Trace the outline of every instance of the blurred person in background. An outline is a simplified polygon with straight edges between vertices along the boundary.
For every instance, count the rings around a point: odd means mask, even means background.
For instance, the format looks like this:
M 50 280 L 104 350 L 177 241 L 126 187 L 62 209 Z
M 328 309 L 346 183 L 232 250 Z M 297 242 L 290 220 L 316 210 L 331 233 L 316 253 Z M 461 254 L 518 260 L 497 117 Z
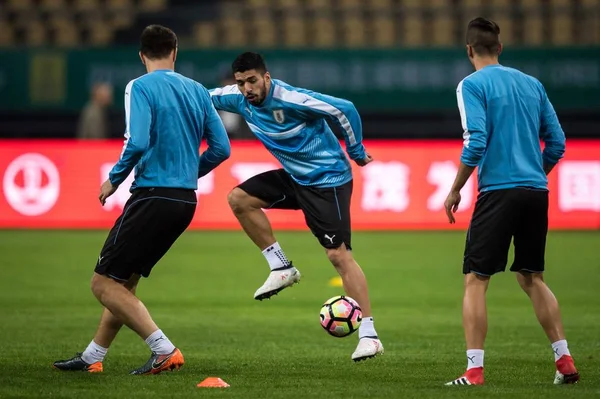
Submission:
M 77 138 L 82 139 L 104 139 L 109 137 L 108 119 L 106 113 L 106 109 L 112 104 L 113 96 L 113 91 L 112 86 L 107 83 L 97 83 L 92 86 L 90 102 L 83 109 L 78 123 L 77 132 Z

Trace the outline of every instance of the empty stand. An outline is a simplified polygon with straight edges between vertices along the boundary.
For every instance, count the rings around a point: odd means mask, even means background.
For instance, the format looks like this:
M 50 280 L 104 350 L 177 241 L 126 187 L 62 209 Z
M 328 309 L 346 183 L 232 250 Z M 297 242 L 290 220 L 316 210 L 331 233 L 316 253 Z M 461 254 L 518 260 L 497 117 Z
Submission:
M 0 0 L 0 46 L 32 45 L 91 46 L 112 45 L 118 39 L 120 44 L 137 44 L 140 27 L 154 20 L 172 27 L 184 42 L 207 48 L 213 47 L 238 48 L 249 46 L 256 48 L 315 48 L 347 47 L 351 48 L 438 47 L 463 46 L 466 24 L 475 16 L 486 16 L 496 21 L 501 26 L 501 40 L 508 45 L 538 46 L 542 45 L 567 46 L 574 44 L 593 45 L 600 44 L 600 0 L 202 0 Z

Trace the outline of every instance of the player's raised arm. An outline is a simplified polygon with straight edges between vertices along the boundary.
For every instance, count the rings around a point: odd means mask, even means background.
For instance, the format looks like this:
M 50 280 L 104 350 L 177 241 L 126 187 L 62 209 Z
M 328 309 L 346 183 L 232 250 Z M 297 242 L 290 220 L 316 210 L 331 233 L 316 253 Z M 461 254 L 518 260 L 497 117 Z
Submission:
M 486 129 L 486 113 L 484 100 L 480 91 L 473 83 L 468 80 L 462 80 L 457 87 L 457 101 L 462 123 L 464 143 L 460 161 L 469 167 L 476 167 L 482 158 L 487 145 L 488 133 Z
M 543 87 L 540 82 L 542 94 L 542 106 L 540 132 L 540 138 L 544 141 L 543 160 L 543 165 L 545 173 L 548 174 L 564 155 L 565 149 L 565 135 L 552 104 L 551 104 Z
M 311 91 L 294 92 L 290 91 L 285 100 L 291 103 L 309 115 L 328 118 L 338 125 L 341 129 L 346 143 L 346 150 L 351 159 L 360 162 L 368 158 L 365 148 L 362 142 L 362 124 L 360 116 L 356 108 L 353 103 L 347 100 Z
M 206 106 L 206 116 L 204 130 L 204 136 L 207 140 L 208 146 L 207 150 L 203 152 L 200 158 L 198 176 L 199 178 L 205 175 L 229 158 L 231 151 L 231 145 L 225 128 L 215 108 L 211 102 L 209 97 L 207 97 Z
M 244 97 L 236 85 L 229 85 L 220 88 L 216 88 L 209 90 L 211 98 L 213 104 L 216 109 L 233 113 L 242 114 L 241 105 L 242 101 Z
M 125 137 L 125 143 L 119 160 L 109 174 L 109 179 L 113 186 L 118 186 L 125 180 L 139 160 L 148 146 L 149 140 L 150 129 L 152 121 L 152 114 L 148 99 L 138 83 L 137 85 L 134 79 L 126 86 L 125 93 L 125 118 L 126 122 Z

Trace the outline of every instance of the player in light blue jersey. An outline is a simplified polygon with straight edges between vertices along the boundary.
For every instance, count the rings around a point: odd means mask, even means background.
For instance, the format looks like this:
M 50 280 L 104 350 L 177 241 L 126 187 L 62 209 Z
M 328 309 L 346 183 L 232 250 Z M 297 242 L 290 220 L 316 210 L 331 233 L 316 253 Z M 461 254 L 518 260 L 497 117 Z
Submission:
M 467 372 L 446 385 L 480 385 L 484 383 L 483 363 L 484 345 L 487 329 L 486 292 L 492 275 L 505 270 L 511 242 L 514 238 L 514 261 L 510 269 L 514 272 L 521 287 L 531 299 L 536 315 L 552 346 L 556 365 L 555 384 L 576 383 L 580 378 L 569 352 L 557 300 L 544 281 L 544 257 L 548 223 L 548 199 L 547 176 L 562 157 L 565 150 L 565 136 L 543 86 L 538 80 L 515 69 L 500 65 L 498 59 L 502 46 L 499 40 L 500 29 L 496 23 L 480 17 L 470 22 L 467 31 L 467 50 L 469 58 L 476 71 L 458 84 L 457 99 L 462 122 L 464 142 L 458 174 L 445 204 L 449 223 L 454 223 L 454 215 L 460 202 L 460 191 L 477 166 L 479 194 L 467 236 L 463 264 L 465 287 L 463 306 L 463 319 L 467 348 Z M 541 150 L 540 139 L 546 146 Z
M 137 285 L 141 277 L 148 277 L 153 268 L 192 221 L 196 209 L 197 197 L 195 191 L 198 179 L 216 167 L 229 156 L 230 146 L 227 134 L 207 90 L 200 84 L 173 71 L 177 52 L 177 37 L 170 29 L 152 24 L 142 32 L 140 57 L 148 73 L 130 82 L 125 89 L 125 144 L 120 158 L 109 174 L 109 178 L 101 187 L 99 199 L 103 206 L 106 200 L 135 168 L 135 179 L 131 189 L 132 194 L 108 235 L 97 262 L 91 284 L 93 294 L 104 307 L 96 334 L 84 352 L 72 358 L 55 362 L 54 368 L 65 371 L 101 372 L 105 355 L 124 323 L 148 343 L 151 353 L 150 359 L 140 368 L 133 370 L 130 374 L 157 374 L 163 371 L 178 369 L 185 363 L 182 353 L 156 325 L 145 306 L 135 295 Z M 199 149 L 203 137 L 208 143 L 208 149 L 200 155 Z
M 344 135 L 347 153 L 352 160 L 362 167 L 372 161 L 362 143 L 362 129 L 360 117 L 354 105 L 349 101 L 295 87 L 271 78 L 261 54 L 243 53 L 233 62 L 232 69 L 237 84 L 211 90 L 212 101 L 217 109 L 242 115 L 255 135 L 282 165 L 282 169 L 270 171 L 253 177 L 232 190 L 228 198 L 231 208 L 247 234 L 262 251 L 271 269 L 270 275 L 254 296 L 258 301 L 269 298 L 300 280 L 300 273 L 287 258 L 274 236 L 268 219 L 262 209 L 266 208 L 303 210 L 307 224 L 326 251 L 328 258 L 341 276 L 346 293 L 360 304 L 364 316 L 359 331 L 359 344 L 352 356 L 355 361 L 371 358 L 384 351 L 374 327 L 366 279 L 361 269 L 352 256 L 351 244 L 350 204 L 353 184 L 351 165 L 338 140 L 327 124 L 328 120 L 339 126 Z

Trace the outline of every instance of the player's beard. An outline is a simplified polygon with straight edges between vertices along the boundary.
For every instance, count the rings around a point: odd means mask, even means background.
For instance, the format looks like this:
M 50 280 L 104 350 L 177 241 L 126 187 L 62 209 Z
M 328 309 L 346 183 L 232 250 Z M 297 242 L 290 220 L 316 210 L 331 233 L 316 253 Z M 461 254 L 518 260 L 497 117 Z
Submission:
M 266 89 L 266 82 L 263 82 L 263 86 L 260 89 L 260 95 L 254 94 L 253 92 L 253 98 L 252 100 L 248 99 L 248 100 L 252 105 L 257 106 L 262 104 L 266 98 L 267 94 Z

